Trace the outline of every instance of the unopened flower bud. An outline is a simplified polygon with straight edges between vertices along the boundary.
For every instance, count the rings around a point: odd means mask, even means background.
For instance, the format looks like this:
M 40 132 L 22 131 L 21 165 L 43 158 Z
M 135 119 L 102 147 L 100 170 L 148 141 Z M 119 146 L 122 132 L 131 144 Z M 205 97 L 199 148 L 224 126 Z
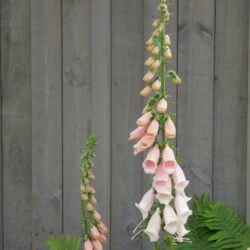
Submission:
M 171 45 L 171 41 L 169 35 L 165 35 L 165 45 L 170 46 Z
M 101 234 L 99 238 L 99 241 L 102 243 L 107 243 L 107 239 L 105 235 L 103 234 Z
M 151 37 L 147 40 L 146 45 L 152 45 L 153 43 L 153 38 Z
M 161 23 L 158 28 L 158 31 L 161 32 L 162 32 L 164 28 L 164 24 L 162 23 Z
M 171 48 L 167 48 L 165 52 L 165 58 L 168 59 L 172 59 L 172 53 L 170 49 Z
M 89 176 L 90 181 L 91 180 L 95 180 L 96 179 L 93 173 L 90 173 Z
M 92 212 L 94 211 L 94 208 L 92 204 L 88 202 L 86 205 L 86 207 L 87 211 Z
M 175 125 L 173 121 L 170 117 L 168 117 L 165 123 L 165 136 L 170 139 L 175 138 L 176 136 L 176 129 Z
M 152 90 L 153 89 L 149 86 L 145 87 L 140 93 L 140 95 L 145 97 L 151 94 Z
M 157 19 L 153 22 L 152 26 L 156 28 L 160 25 L 160 21 L 161 20 Z
M 161 65 L 161 63 L 159 59 L 157 59 L 151 66 L 151 68 L 156 69 Z
M 151 51 L 155 48 L 154 45 L 149 45 L 147 48 L 148 51 L 151 52 L 153 52 Z
M 81 193 L 81 198 L 83 201 L 87 201 L 88 199 L 88 195 L 84 193 L 82 195 Z
M 172 78 L 172 81 L 174 84 L 178 84 L 177 85 L 182 83 L 182 80 L 181 79 L 177 74 L 176 77 Z
M 100 233 L 96 227 L 94 226 L 93 225 L 90 229 L 90 233 L 93 239 L 95 239 L 95 240 L 99 238 L 100 237 Z
M 158 104 L 157 106 L 157 110 L 159 113 L 163 113 L 167 111 L 168 104 L 166 100 L 163 98 L 162 98 Z
M 149 57 L 145 62 L 144 65 L 149 67 L 150 66 L 155 62 L 155 61 L 153 57 Z
M 141 114 L 145 114 L 147 112 L 149 107 L 148 104 L 146 104 L 143 109 L 141 113 Z
M 95 194 L 96 191 L 95 190 L 93 187 L 88 186 L 86 190 L 87 192 L 91 194 Z
M 96 198 L 93 196 L 91 196 L 90 201 L 94 206 L 97 202 Z
M 160 89 L 161 87 L 161 81 L 157 79 L 156 82 L 155 80 L 151 87 L 153 91 L 154 89 L 155 91 Z
M 100 231 L 103 235 L 104 234 L 108 232 L 108 230 L 104 223 L 100 222 L 102 223 L 99 223 L 97 227 L 98 227 L 99 233 Z
M 96 221 L 100 222 L 102 218 L 100 214 L 100 212 L 99 214 L 96 210 L 93 215 L 93 217 Z
M 85 185 L 89 184 L 89 180 L 86 176 L 83 181 Z
M 81 185 L 80 187 L 80 191 L 83 192 L 87 191 L 86 190 L 84 185 Z
M 148 82 L 150 82 L 152 79 L 153 81 L 153 79 L 155 75 L 151 72 L 150 71 L 146 73 L 143 79 L 143 81 Z
M 153 55 L 158 55 L 160 51 L 160 48 L 158 47 L 154 47 L 151 52 L 152 52 Z
M 154 31 L 152 34 L 154 37 L 158 37 L 160 33 L 161 32 L 157 29 L 155 30 Z
M 95 250 L 103 250 L 103 248 L 101 242 L 99 240 L 95 240 L 92 242 L 94 249 Z M 100 239 L 100 236 L 99 237 Z
M 93 244 L 92 243 L 89 239 L 84 242 L 84 246 L 83 250 L 93 250 Z

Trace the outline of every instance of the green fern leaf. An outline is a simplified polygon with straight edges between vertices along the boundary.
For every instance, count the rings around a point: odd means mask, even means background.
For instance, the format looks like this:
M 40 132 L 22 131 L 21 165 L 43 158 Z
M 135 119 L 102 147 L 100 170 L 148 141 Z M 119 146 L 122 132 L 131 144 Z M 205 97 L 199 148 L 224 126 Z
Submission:
M 62 236 L 58 238 L 57 238 L 53 236 L 48 240 L 47 241 L 47 246 L 48 246 L 50 250 L 79 250 L 80 248 L 81 243 L 81 239 L 80 237 L 76 238 L 77 237 Z
M 228 249 L 233 250 L 246 250 L 250 245 L 250 230 L 241 219 L 238 214 L 229 208 L 225 205 L 219 202 L 210 204 L 209 208 L 205 211 L 204 215 L 205 221 L 205 225 L 214 233 L 209 237 L 209 241 L 214 243 L 217 250 L 224 250 Z

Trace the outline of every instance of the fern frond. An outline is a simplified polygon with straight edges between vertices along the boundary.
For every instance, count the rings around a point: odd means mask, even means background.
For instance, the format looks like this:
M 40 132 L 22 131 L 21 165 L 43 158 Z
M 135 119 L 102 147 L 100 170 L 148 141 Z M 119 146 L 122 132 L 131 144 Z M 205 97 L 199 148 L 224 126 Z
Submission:
M 246 250 L 250 245 L 250 230 L 241 219 L 237 213 L 225 205 L 221 203 L 217 202 L 217 203 L 210 204 L 209 208 L 208 208 L 204 214 L 205 222 L 206 226 L 215 233 L 209 237 L 209 241 L 214 243 L 217 250 L 223 250 L 227 249 L 234 250 Z

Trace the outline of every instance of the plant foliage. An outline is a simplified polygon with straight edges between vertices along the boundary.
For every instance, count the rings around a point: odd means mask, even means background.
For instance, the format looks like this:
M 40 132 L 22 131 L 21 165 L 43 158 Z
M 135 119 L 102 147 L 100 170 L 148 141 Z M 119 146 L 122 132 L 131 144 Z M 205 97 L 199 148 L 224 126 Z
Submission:
M 176 250 L 246 250 L 250 245 L 250 230 L 235 211 L 223 204 L 219 202 L 211 202 L 209 198 L 204 195 L 200 198 L 194 197 L 194 203 L 193 214 L 190 218 L 187 224 L 187 229 L 191 231 L 188 235 L 189 242 L 184 242 L 167 249 Z
M 81 238 L 79 237 L 61 236 L 57 238 L 53 236 L 51 238 L 47 240 L 47 246 L 48 246 L 50 250 L 79 250 L 80 248 L 81 242 Z

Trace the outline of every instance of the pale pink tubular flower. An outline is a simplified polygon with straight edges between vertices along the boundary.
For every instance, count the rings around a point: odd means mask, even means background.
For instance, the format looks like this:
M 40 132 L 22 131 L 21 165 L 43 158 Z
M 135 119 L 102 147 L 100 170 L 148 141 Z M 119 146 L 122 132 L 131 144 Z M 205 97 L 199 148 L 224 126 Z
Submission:
M 151 87 L 153 91 L 154 89 L 155 91 L 160 89 L 161 87 L 161 81 L 157 79 L 156 82 L 155 80 Z
M 159 130 L 159 121 L 158 123 L 157 119 L 154 119 L 150 124 L 148 128 L 146 133 L 148 134 L 146 135 L 152 136 L 156 136 Z
M 146 135 L 144 136 L 133 146 L 134 150 L 134 155 L 138 154 L 139 153 L 152 146 L 154 142 L 155 138 L 154 136 L 150 136 Z
M 103 248 L 101 242 L 99 240 L 95 240 L 91 243 L 93 243 L 94 250 L 102 250 Z
M 158 207 L 155 212 L 152 216 L 148 223 L 146 230 L 144 231 L 148 236 L 151 242 L 155 242 L 158 241 L 159 237 L 159 234 L 161 226 L 161 221 L 160 210 Z
M 149 151 L 146 158 L 143 162 L 143 168 L 146 174 L 154 174 L 157 168 L 157 166 L 160 156 L 160 151 L 158 146 L 156 145 Z
M 146 126 L 150 123 L 152 115 L 152 113 L 150 112 L 148 112 L 144 114 L 137 120 L 136 124 L 139 126 Z
M 192 213 L 192 212 L 189 208 L 186 201 L 185 200 L 182 195 L 177 194 L 175 198 L 175 208 L 177 212 L 177 215 L 181 223 L 185 224 L 187 222 L 188 218 Z
M 94 239 L 98 239 L 100 237 L 100 233 L 96 227 L 94 226 L 93 225 L 90 229 L 90 233 L 93 238 Z
M 157 105 L 157 107 L 156 108 L 159 113 L 165 113 L 167 110 L 168 105 L 167 101 L 163 98 L 162 98 Z
M 84 250 L 93 250 L 93 245 L 91 241 L 90 240 L 86 240 L 84 243 Z
M 139 204 L 137 202 L 135 205 L 140 211 L 142 214 L 143 219 L 146 219 L 148 217 L 148 213 L 152 206 L 153 205 L 155 196 L 154 193 L 153 189 L 151 188 L 143 197 Z
M 170 177 L 167 175 L 156 175 L 153 180 L 153 186 L 157 192 L 157 193 L 162 194 L 166 194 L 170 196 L 172 195 L 172 183 Z
M 178 228 L 179 223 L 178 220 L 177 216 L 174 210 L 170 205 L 166 205 L 164 209 L 163 216 L 164 214 L 164 221 L 165 225 L 164 227 L 165 231 L 169 232 L 171 234 L 175 234 Z
M 142 115 L 146 113 L 147 113 L 149 106 L 150 105 L 146 104 L 143 109 L 142 111 Z
M 103 222 L 100 222 L 97 226 L 100 233 L 104 234 L 108 232 L 108 230 L 106 226 Z
M 170 117 L 168 117 L 165 123 L 165 135 L 166 137 L 172 139 L 170 138 L 175 138 L 176 136 L 176 129 L 175 125 L 173 121 Z
M 147 127 L 145 126 L 139 126 L 134 130 L 130 133 L 129 141 L 130 140 L 134 140 L 142 138 L 146 133 Z
M 173 174 L 173 179 L 175 184 L 175 188 L 177 192 L 184 192 L 184 189 L 188 186 L 189 182 L 190 181 L 187 181 L 184 173 L 182 169 L 179 165 L 176 166 L 176 170 Z
M 176 163 L 175 155 L 172 149 L 167 145 L 166 145 L 163 151 L 162 156 L 162 162 L 163 162 L 165 167 L 173 167 L 177 164 Z
M 160 202 L 158 203 L 166 205 L 170 203 L 173 198 L 173 196 L 169 194 L 159 193 L 158 192 L 155 196 L 155 198 Z
M 103 234 L 101 234 L 99 238 L 99 241 L 102 243 L 107 243 L 107 239 L 105 235 Z
M 180 243 L 183 242 L 183 237 L 189 233 L 188 229 L 187 231 L 185 227 L 182 223 L 180 223 L 177 230 L 177 239 Z

